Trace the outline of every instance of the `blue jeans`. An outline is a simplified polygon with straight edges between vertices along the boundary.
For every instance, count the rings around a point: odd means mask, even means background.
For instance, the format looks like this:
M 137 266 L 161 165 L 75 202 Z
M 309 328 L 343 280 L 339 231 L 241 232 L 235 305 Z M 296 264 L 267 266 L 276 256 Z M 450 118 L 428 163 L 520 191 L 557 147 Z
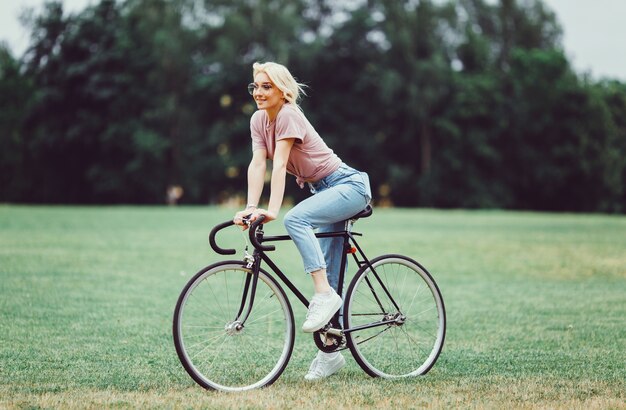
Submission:
M 368 174 L 358 171 L 342 163 L 339 169 L 330 175 L 314 183 L 309 184 L 313 195 L 299 203 L 284 216 L 284 224 L 286 229 L 302 256 L 305 271 L 309 273 L 325 268 L 330 285 L 336 290 L 338 286 L 338 280 L 343 250 L 343 237 L 316 239 L 314 230 L 319 228 L 319 232 L 329 232 L 345 230 L 345 221 L 365 208 L 372 198 Z

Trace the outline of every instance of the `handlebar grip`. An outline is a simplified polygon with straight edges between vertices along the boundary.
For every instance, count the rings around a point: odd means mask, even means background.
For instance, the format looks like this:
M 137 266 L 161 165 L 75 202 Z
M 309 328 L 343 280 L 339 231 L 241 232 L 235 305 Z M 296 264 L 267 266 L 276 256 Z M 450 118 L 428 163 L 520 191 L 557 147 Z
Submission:
M 265 216 L 261 214 L 250 226 L 249 237 L 252 244 L 256 249 L 263 251 L 275 251 L 275 246 L 265 246 L 258 242 L 256 235 L 257 228 L 261 225 L 265 218 Z
M 224 255 L 231 255 L 236 254 L 236 249 L 225 249 L 221 248 L 216 244 L 215 239 L 217 232 L 221 230 L 234 224 L 235 223 L 231 220 L 220 224 L 214 227 L 211 231 L 209 235 L 209 243 L 213 250 L 218 253 Z

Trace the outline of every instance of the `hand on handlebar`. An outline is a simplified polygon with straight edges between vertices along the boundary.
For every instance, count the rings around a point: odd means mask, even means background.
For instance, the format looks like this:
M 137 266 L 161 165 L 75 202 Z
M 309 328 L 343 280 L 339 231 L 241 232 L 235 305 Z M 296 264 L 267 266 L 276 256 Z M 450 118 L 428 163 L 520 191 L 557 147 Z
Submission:
M 238 212 L 233 219 L 234 224 L 242 226 L 244 231 L 248 228 L 250 224 L 257 220 L 260 216 L 264 216 L 263 224 L 275 220 L 277 216 L 276 214 L 270 211 L 258 208 L 255 208 L 252 212 L 248 209 Z
M 236 225 L 242 226 L 245 231 L 248 227 L 248 222 L 249 218 L 253 215 L 250 209 L 248 209 L 241 211 L 237 212 L 233 218 L 233 223 Z

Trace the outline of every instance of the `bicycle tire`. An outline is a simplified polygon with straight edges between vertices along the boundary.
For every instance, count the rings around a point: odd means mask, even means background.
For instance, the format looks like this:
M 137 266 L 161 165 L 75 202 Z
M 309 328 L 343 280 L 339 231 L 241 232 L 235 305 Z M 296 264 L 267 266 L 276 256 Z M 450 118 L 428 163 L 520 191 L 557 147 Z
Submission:
M 380 281 L 374 275 L 369 265 L 363 265 L 352 280 L 346 294 L 344 309 L 344 329 L 349 329 L 395 318 L 396 322 L 389 324 L 346 333 L 347 343 L 355 360 L 366 373 L 373 377 L 394 378 L 424 375 L 432 368 L 441 353 L 445 339 L 446 325 L 445 307 L 441 293 L 435 281 L 425 268 L 412 259 L 401 255 L 390 254 L 378 257 L 370 261 Z M 400 309 L 395 308 L 380 282 L 384 284 Z
M 241 303 L 246 276 L 253 273 L 240 261 L 225 261 L 208 266 L 201 270 L 186 284 L 177 301 L 173 321 L 173 337 L 177 353 L 182 365 L 195 382 L 207 389 L 226 391 L 243 391 L 268 386 L 277 380 L 285 369 L 293 351 L 295 332 L 293 311 L 285 293 L 276 280 L 260 269 L 253 308 L 242 329 L 238 329 L 236 319 Z

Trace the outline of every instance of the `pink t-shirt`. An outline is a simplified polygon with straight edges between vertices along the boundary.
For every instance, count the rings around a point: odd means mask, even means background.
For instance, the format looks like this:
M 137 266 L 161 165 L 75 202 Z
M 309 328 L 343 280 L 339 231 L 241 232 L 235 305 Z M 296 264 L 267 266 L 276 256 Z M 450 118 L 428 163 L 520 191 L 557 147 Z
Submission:
M 343 161 L 326 144 L 303 114 L 295 107 L 290 104 L 284 104 L 274 121 L 270 122 L 266 110 L 258 110 L 251 117 L 250 124 L 252 143 L 252 150 L 262 149 L 266 150 L 267 158 L 273 159 L 276 142 L 282 139 L 295 138 L 296 140 L 291 149 L 286 172 L 296 176 L 298 184 L 303 187 L 305 182 L 315 182 L 331 174 L 338 169 Z

